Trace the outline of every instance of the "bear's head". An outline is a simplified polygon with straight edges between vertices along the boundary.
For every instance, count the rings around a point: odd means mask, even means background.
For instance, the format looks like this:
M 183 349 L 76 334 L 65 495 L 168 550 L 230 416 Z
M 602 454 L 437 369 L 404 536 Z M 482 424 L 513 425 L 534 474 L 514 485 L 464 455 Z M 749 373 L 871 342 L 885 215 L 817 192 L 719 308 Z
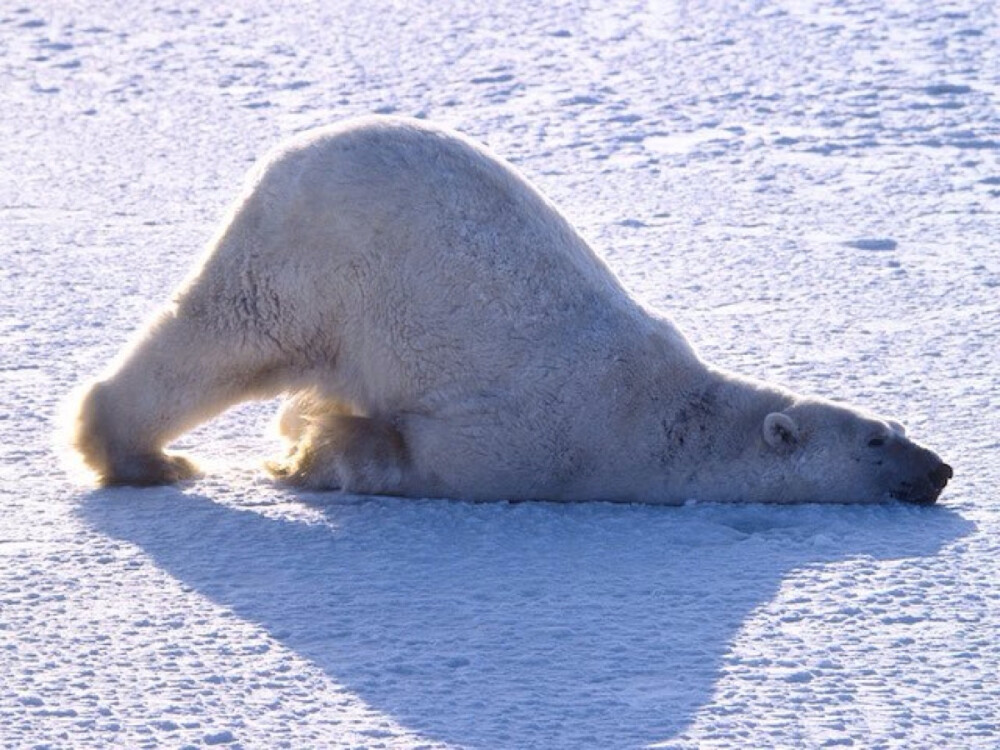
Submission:
M 817 399 L 797 400 L 784 410 L 767 414 L 762 422 L 759 449 L 766 465 L 769 489 L 778 501 L 833 502 L 874 502 L 891 499 L 921 504 L 934 504 L 953 474 L 952 468 L 932 452 L 907 438 L 903 426 L 896 422 L 877 418 L 848 407 Z

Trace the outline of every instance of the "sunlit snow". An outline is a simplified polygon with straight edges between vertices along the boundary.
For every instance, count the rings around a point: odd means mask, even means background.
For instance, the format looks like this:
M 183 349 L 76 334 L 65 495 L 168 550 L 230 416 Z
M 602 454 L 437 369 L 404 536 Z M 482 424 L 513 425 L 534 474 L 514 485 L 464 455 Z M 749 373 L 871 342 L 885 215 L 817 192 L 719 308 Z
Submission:
M 25 0 L 0 5 L 0 388 L 0 745 L 5 747 L 532 748 L 995 747 L 1000 741 L 1000 461 L 1000 215 L 1000 24 L 989 2 L 550 2 L 321 3 L 238 0 L 228 3 Z M 183 488 L 94 490 L 72 478 L 55 448 L 56 414 L 75 385 L 99 371 L 192 268 L 250 164 L 283 137 L 313 126 L 374 111 L 425 117 L 462 130 L 514 162 L 564 210 L 638 297 L 670 314 L 707 359 L 723 367 L 891 414 L 956 468 L 939 507 L 846 507 L 554 505 L 359 498 L 288 492 L 266 480 L 259 462 L 278 448 L 266 432 L 275 404 L 245 404 L 178 444 L 212 469 L 208 478 Z

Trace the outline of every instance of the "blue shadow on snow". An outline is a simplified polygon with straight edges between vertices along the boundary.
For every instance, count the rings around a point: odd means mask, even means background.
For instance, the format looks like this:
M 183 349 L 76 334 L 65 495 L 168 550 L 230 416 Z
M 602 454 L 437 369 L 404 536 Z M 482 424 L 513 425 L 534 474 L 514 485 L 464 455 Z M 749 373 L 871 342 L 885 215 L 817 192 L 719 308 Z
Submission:
M 771 600 L 791 570 L 868 555 L 875 559 L 933 557 L 944 544 L 968 533 L 974 526 L 950 510 L 893 505 L 862 507 L 695 506 L 682 508 L 600 504 L 491 504 L 307 495 L 296 498 L 319 509 L 323 523 L 276 520 L 249 508 L 226 506 L 199 495 L 168 489 L 99 491 L 83 500 L 81 516 L 101 533 L 136 544 L 174 578 L 266 630 L 273 638 L 312 662 L 371 706 L 429 739 L 474 749 L 527 748 L 639 747 L 676 737 L 710 700 L 730 643 L 750 613 Z

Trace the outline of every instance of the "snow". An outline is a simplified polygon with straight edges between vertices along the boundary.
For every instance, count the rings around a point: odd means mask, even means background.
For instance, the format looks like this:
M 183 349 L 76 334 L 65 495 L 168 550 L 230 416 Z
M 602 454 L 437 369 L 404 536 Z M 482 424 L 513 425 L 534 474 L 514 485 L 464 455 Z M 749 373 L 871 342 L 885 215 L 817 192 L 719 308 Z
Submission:
M 279 3 L 243 0 L 224 5 L 25 0 L 0 7 L 0 279 L 0 738 L 4 747 L 472 747 L 476 748 L 987 747 L 1000 743 L 1000 538 L 997 410 L 1000 391 L 1000 259 L 996 247 L 1000 169 L 1000 27 L 990 3 L 726 2 L 490 3 Z M 74 386 L 103 367 L 191 268 L 249 164 L 281 138 L 304 128 L 371 111 L 424 116 L 461 129 L 511 159 L 565 210 L 637 295 L 670 313 L 710 361 L 741 372 L 872 408 L 906 421 L 911 435 L 941 452 L 957 471 L 938 507 L 683 507 L 469 503 L 299 494 L 272 485 L 257 466 L 276 446 L 266 432 L 274 404 L 247 404 L 179 443 L 213 469 L 208 478 L 184 488 L 92 490 L 66 471 L 55 445 L 56 416 Z

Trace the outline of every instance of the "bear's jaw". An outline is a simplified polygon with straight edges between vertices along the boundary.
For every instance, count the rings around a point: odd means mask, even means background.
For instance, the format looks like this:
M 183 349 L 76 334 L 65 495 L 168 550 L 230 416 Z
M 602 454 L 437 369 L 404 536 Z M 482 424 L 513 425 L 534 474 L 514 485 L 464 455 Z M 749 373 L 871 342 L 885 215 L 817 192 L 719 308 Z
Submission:
M 948 482 L 953 476 L 953 469 L 946 463 L 940 462 L 924 477 L 917 480 L 904 482 L 895 490 L 889 493 L 893 499 L 920 505 L 931 505 L 935 503 Z

